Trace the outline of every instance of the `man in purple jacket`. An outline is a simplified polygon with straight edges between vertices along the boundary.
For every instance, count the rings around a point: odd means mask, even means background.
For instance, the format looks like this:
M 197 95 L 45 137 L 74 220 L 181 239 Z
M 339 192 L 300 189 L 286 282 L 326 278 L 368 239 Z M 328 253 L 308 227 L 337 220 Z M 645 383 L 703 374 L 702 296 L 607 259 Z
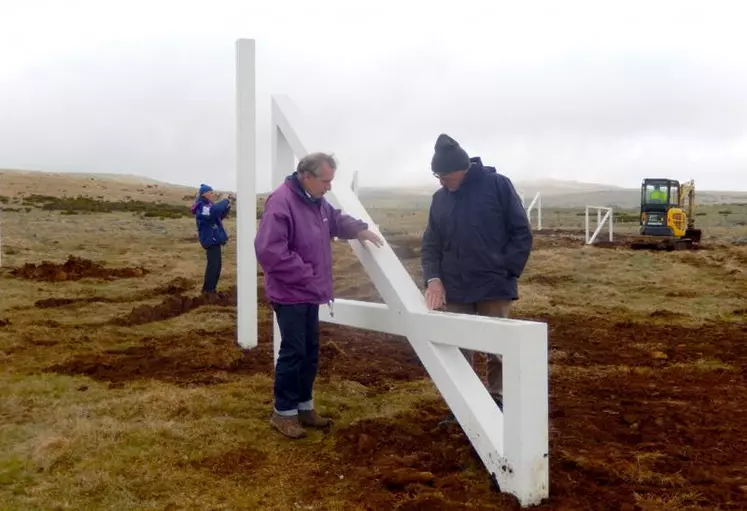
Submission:
M 322 153 L 312 153 L 300 160 L 296 171 L 268 196 L 255 241 L 256 257 L 265 274 L 265 292 L 275 311 L 281 334 L 281 344 L 275 371 L 274 394 L 274 411 L 270 424 L 291 439 L 305 436 L 304 426 L 325 428 L 331 424 L 331 419 L 320 417 L 314 410 L 312 390 L 318 367 L 319 335 L 319 306 L 333 302 L 332 256 L 331 243 L 333 237 L 373 242 L 377 247 L 383 244 L 381 239 L 369 230 L 366 223 L 351 217 L 332 207 L 323 197 L 330 188 L 336 169 L 336 162 L 332 156 Z

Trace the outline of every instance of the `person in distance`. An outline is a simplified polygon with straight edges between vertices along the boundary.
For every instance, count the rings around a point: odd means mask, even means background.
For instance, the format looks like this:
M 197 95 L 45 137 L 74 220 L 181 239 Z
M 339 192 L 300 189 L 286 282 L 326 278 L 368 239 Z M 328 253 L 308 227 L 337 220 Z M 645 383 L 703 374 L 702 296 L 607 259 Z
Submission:
M 206 253 L 206 265 L 202 293 L 215 295 L 222 268 L 222 248 L 228 241 L 229 237 L 222 222 L 230 212 L 232 199 L 224 199 L 218 202 L 214 202 L 214 189 L 206 184 L 201 184 L 195 200 L 190 209 L 195 218 L 199 242 Z
M 430 168 L 441 184 L 441 188 L 433 194 L 427 225 L 422 238 L 421 257 L 426 303 L 430 310 L 443 309 L 450 312 L 508 318 L 512 302 L 518 299 L 518 280 L 524 269 L 531 251 L 533 239 L 530 223 L 521 201 L 509 178 L 497 172 L 495 168 L 483 165 L 480 157 L 470 157 L 457 141 L 445 134 L 440 134 L 436 142 Z M 496 404 L 503 410 L 502 356 L 490 354 L 488 358 L 487 387 Z M 474 369 L 474 353 L 468 350 L 462 351 Z M 453 414 L 442 423 L 454 422 Z
M 313 387 L 318 367 L 319 339 L 319 305 L 328 304 L 332 308 L 333 296 L 332 261 L 331 243 L 334 237 L 342 239 L 356 239 L 379 246 L 384 245 L 379 236 L 369 230 L 366 223 L 343 213 L 325 200 L 324 195 L 330 190 L 337 166 L 334 156 L 323 153 L 312 153 L 301 159 L 295 171 L 267 197 L 255 240 L 256 259 L 264 271 L 265 293 L 274 310 L 280 330 L 281 344 L 275 369 L 273 414 L 269 424 L 287 437 L 295 439 L 306 435 L 304 426 L 322 428 L 330 427 L 332 420 L 318 415 L 314 408 Z

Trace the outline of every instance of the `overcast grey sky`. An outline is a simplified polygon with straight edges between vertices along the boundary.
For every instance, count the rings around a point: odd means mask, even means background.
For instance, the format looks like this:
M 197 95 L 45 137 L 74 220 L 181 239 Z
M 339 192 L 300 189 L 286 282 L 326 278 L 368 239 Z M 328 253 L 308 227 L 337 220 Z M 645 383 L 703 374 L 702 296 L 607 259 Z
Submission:
M 234 44 L 239 37 L 257 39 L 259 190 L 269 187 L 269 93 L 287 93 L 323 136 L 326 150 L 334 150 L 344 167 L 359 169 L 361 186 L 408 185 L 432 181 L 429 164 L 436 136 L 443 131 L 457 139 L 471 155 L 479 155 L 515 180 L 553 178 L 638 186 L 641 178 L 653 175 L 696 180 L 700 188 L 747 190 L 747 3 L 738 1 L 514 2 L 460 0 L 456 2 L 378 1 L 368 4 L 346 1 L 158 1 L 72 1 L 0 0 L 0 168 L 129 173 L 195 186 L 204 180 L 222 189 L 235 187 Z

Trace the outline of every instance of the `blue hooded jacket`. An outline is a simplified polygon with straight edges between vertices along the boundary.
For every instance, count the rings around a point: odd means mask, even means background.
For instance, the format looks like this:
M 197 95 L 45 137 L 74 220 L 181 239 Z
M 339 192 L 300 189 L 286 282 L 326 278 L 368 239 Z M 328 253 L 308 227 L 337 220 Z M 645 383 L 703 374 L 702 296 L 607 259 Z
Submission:
M 228 214 L 231 208 L 230 201 L 227 199 L 214 203 L 203 197 L 198 197 L 190 208 L 191 213 L 195 216 L 199 242 L 206 249 L 214 245 L 223 245 L 227 242 L 229 237 L 223 226 L 222 221 Z
M 494 167 L 484 166 L 479 157 L 472 157 L 470 166 L 459 188 L 452 192 L 443 187 L 433 194 L 427 226 L 422 238 L 421 261 L 424 281 L 439 277 L 445 287 L 447 303 L 471 303 L 486 300 L 505 299 L 518 300 L 518 280 L 524 269 L 532 248 L 533 237 L 527 214 L 509 178 L 497 172 Z

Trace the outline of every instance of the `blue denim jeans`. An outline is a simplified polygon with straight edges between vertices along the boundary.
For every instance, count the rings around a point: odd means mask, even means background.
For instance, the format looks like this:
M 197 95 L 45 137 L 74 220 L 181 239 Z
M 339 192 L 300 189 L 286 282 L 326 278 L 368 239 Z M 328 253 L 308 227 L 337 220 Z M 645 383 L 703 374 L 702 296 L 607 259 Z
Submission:
M 313 410 L 312 391 L 318 368 L 319 340 L 319 304 L 273 304 L 281 335 L 281 341 L 278 359 L 276 364 L 274 386 L 275 412 L 283 416 L 296 416 L 299 410 Z

